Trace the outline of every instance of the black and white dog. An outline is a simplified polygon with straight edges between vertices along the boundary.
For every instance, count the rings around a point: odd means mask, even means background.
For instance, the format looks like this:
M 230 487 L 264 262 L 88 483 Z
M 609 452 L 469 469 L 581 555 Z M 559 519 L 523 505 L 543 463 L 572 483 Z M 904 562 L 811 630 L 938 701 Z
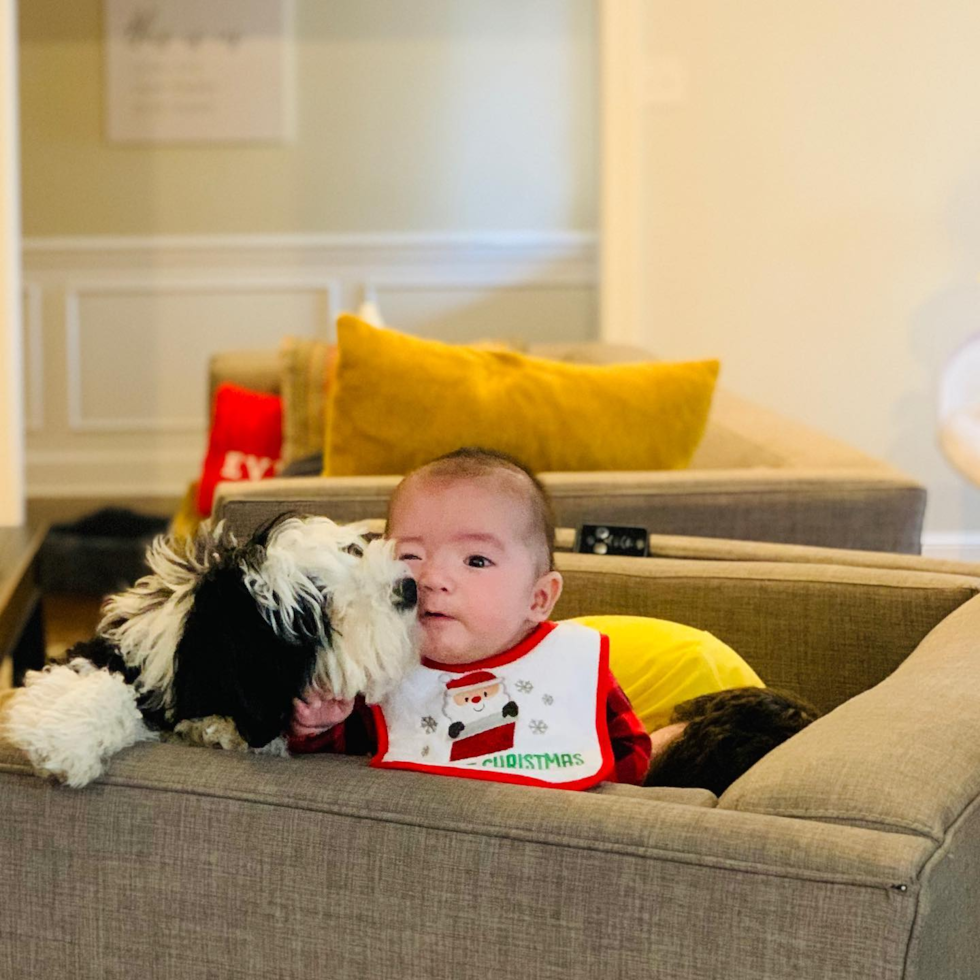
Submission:
M 171 730 L 188 741 L 283 754 L 293 700 L 311 685 L 342 699 L 362 692 L 370 703 L 380 700 L 417 661 L 415 583 L 388 541 L 366 539 L 361 526 L 340 526 L 325 518 L 287 516 L 276 519 L 241 546 L 219 526 L 204 524 L 191 542 L 182 543 L 163 537 L 156 539 L 146 555 L 152 572 L 128 590 L 106 599 L 95 638 L 70 649 L 67 663 L 27 674 L 24 688 L 13 697 L 3 719 L 4 736 L 27 753 L 35 770 L 79 788 L 99 776 L 113 753 Z

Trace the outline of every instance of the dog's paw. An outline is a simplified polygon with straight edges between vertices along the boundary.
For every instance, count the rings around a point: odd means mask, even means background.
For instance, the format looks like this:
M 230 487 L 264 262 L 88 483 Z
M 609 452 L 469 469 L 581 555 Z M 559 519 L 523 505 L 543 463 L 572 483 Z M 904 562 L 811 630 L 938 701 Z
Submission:
M 239 733 L 232 719 L 221 716 L 208 716 L 203 718 L 183 720 L 175 726 L 174 731 L 184 742 L 189 744 L 235 751 L 245 751 L 249 747 Z

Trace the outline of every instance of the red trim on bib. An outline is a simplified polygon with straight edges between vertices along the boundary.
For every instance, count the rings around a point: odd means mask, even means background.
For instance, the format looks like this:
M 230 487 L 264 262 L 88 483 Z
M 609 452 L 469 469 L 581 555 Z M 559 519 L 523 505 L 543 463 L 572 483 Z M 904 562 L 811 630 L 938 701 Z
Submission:
M 596 724 L 601 753 L 602 765 L 597 773 L 572 781 L 560 783 L 543 780 L 527 775 L 500 771 L 495 769 L 468 769 L 446 766 L 426 765 L 411 761 L 383 761 L 389 746 L 387 725 L 380 705 L 371 705 L 377 729 L 378 750 L 369 763 L 374 768 L 399 769 L 465 778 L 567 790 L 582 790 L 590 788 L 605 780 L 614 771 L 615 761 L 607 725 L 607 703 L 611 688 L 612 676 L 609 667 L 609 638 L 604 634 L 600 634 L 600 645 L 596 701 Z M 424 659 L 422 664 L 433 669 L 463 672 L 503 665 L 510 662 L 534 648 L 557 624 L 549 621 L 542 624 L 520 644 L 511 650 L 481 661 L 467 664 L 447 665 Z

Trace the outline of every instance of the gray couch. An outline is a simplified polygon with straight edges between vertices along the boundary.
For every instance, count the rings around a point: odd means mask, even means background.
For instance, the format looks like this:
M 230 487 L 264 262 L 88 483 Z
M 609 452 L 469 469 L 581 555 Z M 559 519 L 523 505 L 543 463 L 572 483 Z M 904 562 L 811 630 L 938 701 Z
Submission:
M 827 435 L 751 403 L 721 388 L 716 391 L 705 435 L 689 469 L 669 471 L 547 473 L 541 475 L 553 497 L 559 523 L 572 528 L 587 523 L 638 525 L 658 534 L 691 535 L 918 554 L 926 499 L 925 487 L 893 467 Z M 219 491 L 219 505 L 232 515 L 238 498 L 264 499 L 271 509 L 284 500 L 301 512 L 326 514 L 343 521 L 383 516 L 388 497 L 398 477 L 276 479 L 252 485 L 232 484 Z M 227 352 L 214 357 L 210 366 L 210 390 L 223 380 L 270 393 L 281 391 L 281 367 L 275 351 Z M 608 363 L 648 358 L 646 351 L 592 343 L 531 346 L 530 354 L 581 363 Z
M 718 800 L 706 791 L 603 786 L 591 792 L 571 793 L 369 769 L 366 759 L 320 756 L 282 760 L 171 745 L 138 746 L 116 758 L 107 777 L 80 792 L 52 786 L 32 776 L 16 751 L 0 744 L 0 978 L 157 978 L 453 978 L 728 980 L 963 980 L 978 977 L 980 885 L 980 568 L 929 564 L 921 559 L 865 556 L 819 551 L 775 563 L 763 547 L 736 557 L 740 544 L 692 542 L 658 539 L 674 558 L 625 559 L 559 554 L 567 588 L 556 614 L 627 613 L 660 616 L 708 629 L 740 651 L 768 682 L 799 690 L 830 713 L 757 764 Z

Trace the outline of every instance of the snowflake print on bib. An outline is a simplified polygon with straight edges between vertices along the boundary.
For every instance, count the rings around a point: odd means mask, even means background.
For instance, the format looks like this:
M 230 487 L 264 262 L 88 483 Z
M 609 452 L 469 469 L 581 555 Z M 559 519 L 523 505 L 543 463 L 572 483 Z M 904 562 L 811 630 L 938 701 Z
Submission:
M 581 789 L 597 784 L 612 771 L 614 760 L 606 726 L 608 643 L 606 637 L 577 623 L 542 624 L 515 648 L 482 661 L 463 665 L 445 665 L 426 660 L 411 672 L 398 690 L 374 708 L 380 746 L 371 765 L 534 785 Z

